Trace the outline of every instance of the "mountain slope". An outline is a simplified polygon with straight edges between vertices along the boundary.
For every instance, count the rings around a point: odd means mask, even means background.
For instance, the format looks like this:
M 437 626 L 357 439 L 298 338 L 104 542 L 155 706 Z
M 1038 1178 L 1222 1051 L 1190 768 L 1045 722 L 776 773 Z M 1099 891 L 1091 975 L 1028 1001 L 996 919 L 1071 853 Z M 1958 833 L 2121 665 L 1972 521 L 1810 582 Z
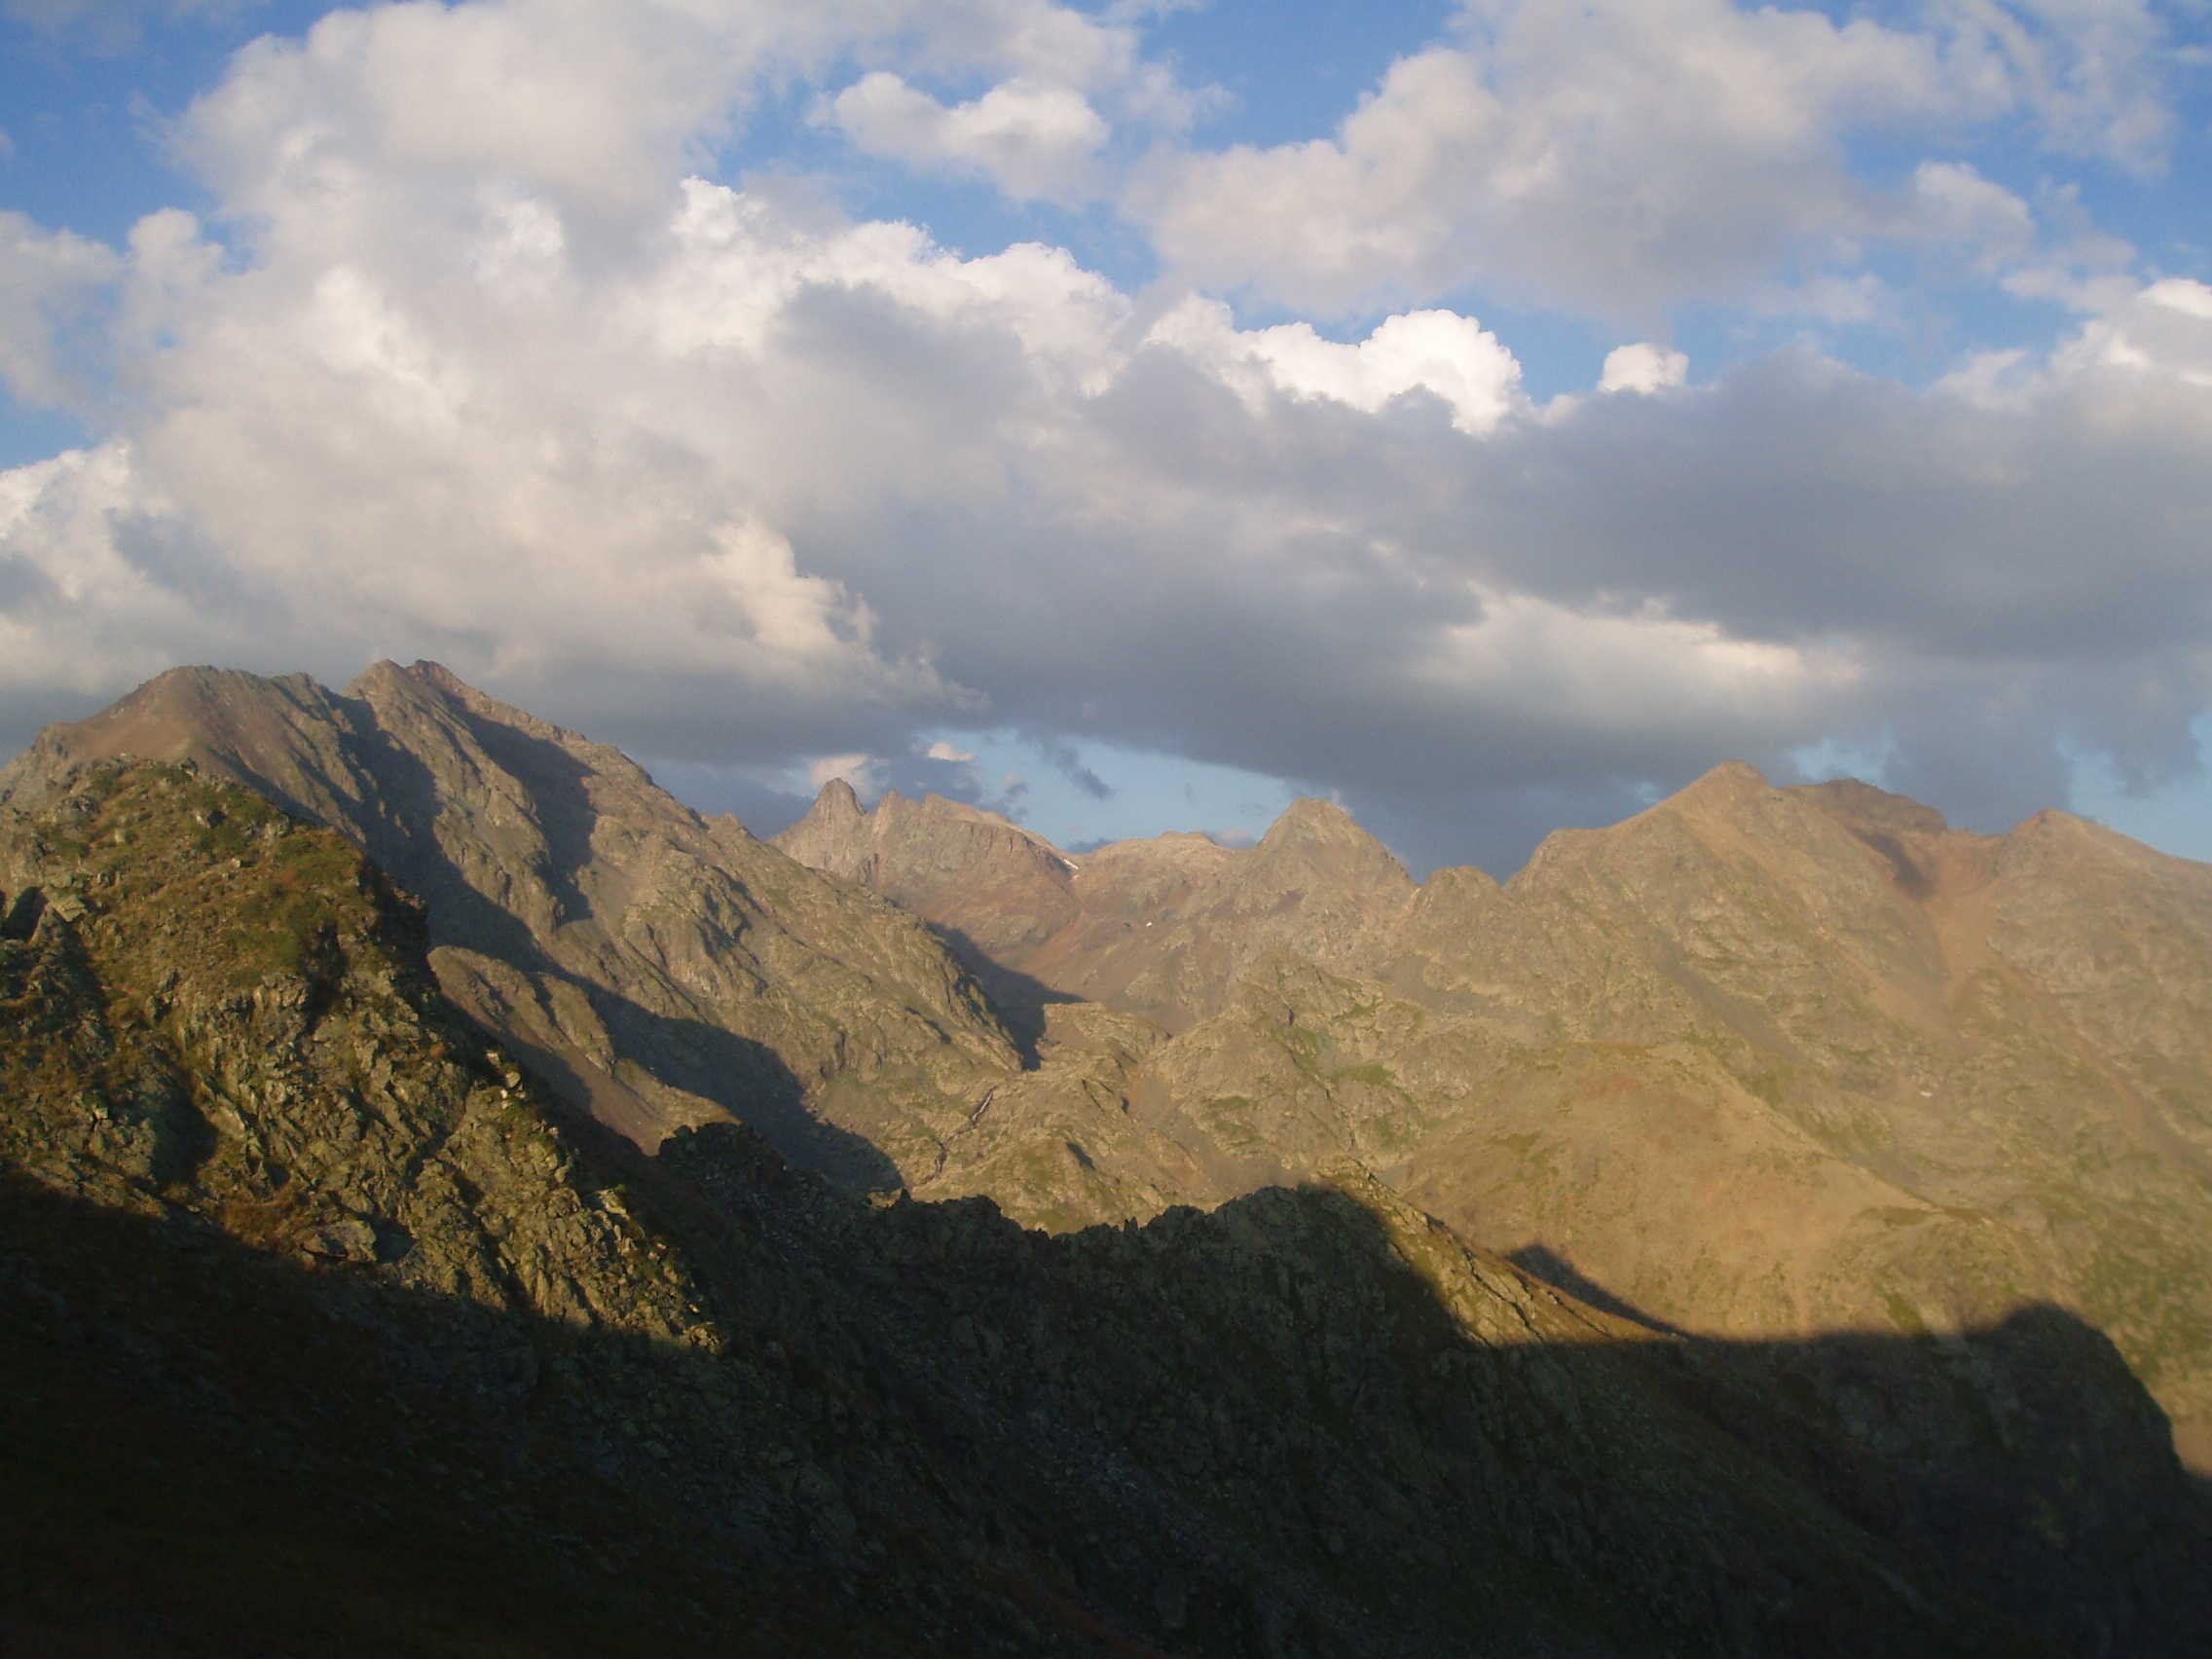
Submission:
M 2212 1611 L 2204 1513 L 2164 1446 L 2156 1411 L 2095 1334 L 2045 1310 L 1948 1343 L 1859 1337 L 1772 1346 L 1658 1341 L 1458 1240 L 1356 1168 L 1133 1229 L 1026 1234 L 981 1203 L 871 1205 L 837 1197 L 728 1124 L 679 1131 L 656 1159 L 575 1121 L 437 997 L 420 915 L 344 842 L 194 771 L 93 765 L 37 814 L 0 822 L 0 1310 L 13 1336 L 0 1400 L 26 1424 L 0 1456 L 0 1634 L 16 1644 L 144 1651 L 723 1652 L 1288 1655 L 2188 1652 Z
M 341 830 L 427 903 L 439 981 L 460 1006 L 552 1075 L 604 1121 L 648 1148 L 679 1125 L 741 1117 L 793 1156 L 856 1185 L 887 1185 L 934 1161 L 940 1137 L 961 1124 L 991 1084 L 1018 1067 L 1012 1046 L 968 980 L 921 927 L 875 899 L 817 877 L 725 819 L 708 823 L 664 793 L 625 756 L 485 697 L 434 665 L 377 664 L 340 695 L 298 676 L 276 681 L 206 669 L 166 674 L 103 715 L 50 730 L 0 775 L 0 802 L 35 807 L 87 759 L 122 754 L 190 760 Z
M 1484 986 L 1583 1042 L 1696 1044 L 1732 1086 L 1831 1155 L 1942 1211 L 1942 1221 L 1905 1220 L 1890 1251 L 1898 1279 L 1862 1276 L 1903 1326 L 1956 1317 L 1983 1298 L 2051 1296 L 2080 1308 L 2121 1345 L 2202 1456 L 2212 1419 L 2212 868 L 2160 855 L 2062 813 L 2043 813 L 2001 838 L 1952 831 L 1930 810 L 1859 785 L 1775 791 L 1748 767 L 1732 767 L 1619 827 L 1555 835 L 1514 880 L 1455 928 L 1456 949 L 1409 940 L 1423 988 Z M 1607 1227 L 1568 1214 L 1593 1274 L 1674 1318 L 1746 1330 L 1669 1271 L 1644 1271 L 1654 1252 L 1629 1235 L 1648 1206 L 1623 1206 L 1623 1222 Z M 1441 1202 L 1437 1185 L 1474 1167 L 1464 1149 L 1437 1149 L 1414 1188 Z M 1554 941 L 1550 976 L 1530 973 L 1532 954 L 1485 942 L 1533 938 Z M 1637 1123 L 1624 1110 L 1602 1115 L 1583 1145 Z M 1780 1251 L 1805 1235 L 1785 1225 L 1752 1234 Z M 1670 1161 L 1667 1144 L 1645 1139 L 1644 1161 Z M 1814 1303 L 1831 1318 L 1844 1312 L 1830 1295 Z
M 800 861 L 860 882 L 911 909 L 968 946 L 1004 995 L 1101 1001 L 1175 1031 L 1221 1011 L 1236 978 L 1269 951 L 1286 947 L 1327 968 L 1350 965 L 1416 889 L 1394 858 L 1340 808 L 1315 798 L 1294 802 L 1255 848 L 1236 852 L 1190 832 L 1114 843 L 1075 860 L 1014 826 L 935 797 L 917 805 L 893 793 L 865 813 L 842 781 L 831 782 L 804 819 L 774 839 Z
M 2039 1301 L 2073 1309 L 2111 1336 L 2166 1408 L 2192 1459 L 2212 1468 L 2212 872 L 2055 813 L 1996 838 L 1954 832 L 1928 809 L 1855 784 L 1784 791 L 1734 765 L 1610 830 L 1561 831 L 1503 887 L 1477 871 L 1440 871 L 1420 888 L 1336 808 L 1305 802 L 1247 852 L 1175 835 L 1069 859 L 1004 821 L 945 801 L 859 806 L 833 787 L 793 843 L 848 874 L 816 875 L 726 821 L 708 825 L 661 793 L 622 756 L 484 698 L 433 667 L 378 667 L 348 692 L 198 670 L 163 678 L 102 718 L 53 731 L 0 777 L 0 798 L 44 799 L 85 756 L 123 748 L 188 755 L 343 828 L 426 899 L 439 980 L 460 1005 L 604 1119 L 650 1146 L 672 1126 L 738 1117 L 850 1188 L 991 1195 L 1021 1220 L 1065 1229 L 1224 1199 L 1355 1159 L 1475 1240 L 1656 1324 L 1755 1340 L 1833 1329 L 1963 1332 Z M 1017 1016 L 1019 1050 L 932 932 L 862 888 L 904 894 Z M 977 938 L 1014 941 L 993 965 Z
M 1656 1321 L 1750 1337 L 1825 1328 L 1960 1329 L 2042 1298 L 2077 1308 L 2111 1334 L 2163 1401 L 2194 1458 L 2212 1467 L 2212 868 L 2165 857 L 2062 813 L 2045 813 L 1999 838 L 1955 831 L 1928 808 L 1854 782 L 1778 791 L 1749 766 L 1728 765 L 1620 826 L 1559 832 L 1504 886 L 1477 870 L 1440 870 L 1418 890 L 1314 802 L 1294 811 L 1250 854 L 1186 836 L 1100 849 L 1054 895 L 1050 939 L 1006 966 L 1170 1029 L 1116 1080 L 1130 1120 L 1186 1151 L 1210 1197 L 1357 1156 L 1475 1239 L 1544 1262 L 1567 1283 L 1599 1283 Z M 1329 852 L 1273 874 L 1269 853 L 1318 841 Z M 897 897 L 896 863 L 860 872 Z M 958 907 L 940 896 L 934 919 L 957 927 Z

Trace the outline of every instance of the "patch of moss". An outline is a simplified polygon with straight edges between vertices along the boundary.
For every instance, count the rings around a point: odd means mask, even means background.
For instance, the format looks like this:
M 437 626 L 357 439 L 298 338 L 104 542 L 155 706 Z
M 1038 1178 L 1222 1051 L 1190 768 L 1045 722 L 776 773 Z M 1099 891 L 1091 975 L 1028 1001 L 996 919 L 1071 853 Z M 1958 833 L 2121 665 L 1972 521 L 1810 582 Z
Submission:
M 1786 1091 L 1784 1073 L 1779 1069 L 1769 1069 L 1746 1075 L 1742 1080 L 1747 1089 L 1768 1106 L 1781 1107 Z
M 1913 1302 L 1896 1290 L 1885 1288 L 1883 1292 L 1885 1306 L 1892 1323 L 1899 1332 L 1909 1336 L 1921 1337 L 1929 1334 L 1929 1329 Z
M 1372 1088 L 1397 1089 L 1398 1086 L 1394 1074 L 1382 1065 L 1371 1063 L 1337 1069 L 1328 1073 L 1328 1081 L 1333 1083 L 1346 1082 L 1358 1083 Z

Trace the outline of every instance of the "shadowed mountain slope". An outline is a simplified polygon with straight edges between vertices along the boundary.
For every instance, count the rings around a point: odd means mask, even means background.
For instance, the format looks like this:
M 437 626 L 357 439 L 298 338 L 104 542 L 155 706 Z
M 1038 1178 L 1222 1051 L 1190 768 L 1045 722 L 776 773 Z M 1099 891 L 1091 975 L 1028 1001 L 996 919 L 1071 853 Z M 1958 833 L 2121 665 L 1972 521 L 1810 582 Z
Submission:
M 835 1195 L 732 1124 L 679 1130 L 654 1158 L 568 1111 L 438 995 L 421 913 L 345 842 L 198 772 L 94 765 L 0 837 L 0 1312 L 12 1334 L 0 1393 L 18 1433 L 0 1456 L 0 1639 L 16 1646 L 144 1652 L 1222 1654 L 1263 1659 L 1453 1654 L 2187 1654 L 2212 1616 L 2212 1538 L 2153 1405 L 2104 1340 L 2064 1313 L 2035 1309 L 1952 1340 L 1854 1336 L 1760 1345 L 1657 1339 L 1462 1242 L 1356 1167 L 1137 1227 L 1025 1233 L 985 1202 L 869 1204 Z

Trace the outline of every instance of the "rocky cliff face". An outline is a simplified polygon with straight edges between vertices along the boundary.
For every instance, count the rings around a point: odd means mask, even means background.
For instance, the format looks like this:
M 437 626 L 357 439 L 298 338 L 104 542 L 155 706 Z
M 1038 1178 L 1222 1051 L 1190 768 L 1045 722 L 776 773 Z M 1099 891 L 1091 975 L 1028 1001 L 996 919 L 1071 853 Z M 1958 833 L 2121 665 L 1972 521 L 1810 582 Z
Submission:
M 2212 1613 L 2212 1538 L 2149 1400 L 2097 1335 L 2046 1309 L 1944 1342 L 1899 1336 L 1736 1345 L 1655 1337 L 1456 1238 L 1356 1167 L 1137 1227 L 1025 1233 L 985 1202 L 871 1204 L 837 1195 L 728 1123 L 679 1130 L 653 1159 L 579 1116 L 438 994 L 423 914 L 345 840 L 195 769 L 94 764 L 0 825 L 0 1308 L 11 1335 L 0 1398 L 18 1432 L 0 1458 L 0 1640 L 31 1650 L 1320 1655 L 2191 1652 Z M 1102 1014 L 1088 1051 L 1139 1038 Z

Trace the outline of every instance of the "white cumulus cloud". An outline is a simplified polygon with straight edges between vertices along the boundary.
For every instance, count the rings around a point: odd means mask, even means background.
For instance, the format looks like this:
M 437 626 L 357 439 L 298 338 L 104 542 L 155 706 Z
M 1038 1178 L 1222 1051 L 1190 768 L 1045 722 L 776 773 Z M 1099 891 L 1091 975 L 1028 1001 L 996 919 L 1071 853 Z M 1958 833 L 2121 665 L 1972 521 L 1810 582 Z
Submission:
M 1627 391 L 1650 394 L 1685 384 L 1689 360 L 1683 352 L 1646 342 L 1637 342 L 1613 349 L 1604 360 L 1599 387 L 1600 391 Z
M 1893 21 L 1719 0 L 1467 0 L 1459 38 L 1402 56 L 1333 131 L 1298 142 L 1162 151 L 1133 184 L 1127 203 L 1175 271 L 1199 283 L 1247 289 L 1294 307 L 1345 312 L 1439 296 L 1478 282 L 1528 302 L 1638 320 L 1685 300 L 1778 300 L 1802 283 L 1810 314 L 1834 314 L 1836 294 L 1814 279 L 1857 264 L 1869 242 L 1916 246 L 1963 239 L 1970 253 L 1993 258 L 2021 242 L 2020 203 L 1963 162 L 1934 161 L 1900 187 L 1876 186 L 1854 172 L 1850 145 L 1861 138 L 1919 132 L 1956 135 L 2024 116 L 2047 146 L 2154 166 L 2170 133 L 2157 19 L 2140 4 L 1939 0 Z
M 875 71 L 839 92 L 826 107 L 826 115 L 858 148 L 925 169 L 974 173 L 990 178 L 1014 200 L 1081 198 L 1096 188 L 1095 159 L 1109 137 L 1108 124 L 1076 89 L 1020 79 L 1006 81 L 975 99 L 948 108 L 890 71 Z
M 61 407 L 84 396 L 65 364 L 58 340 L 120 273 L 123 264 L 110 248 L 66 231 L 49 231 L 18 212 L 0 210 L 0 378 L 13 395 L 28 403 Z
M 1226 306 L 1191 298 L 1153 325 L 1147 337 L 1202 362 L 1253 404 L 1277 391 L 1304 398 L 1323 397 L 1370 413 L 1408 391 L 1426 391 L 1451 407 L 1454 426 L 1471 435 L 1488 431 L 1521 404 L 1521 367 L 1508 350 L 1473 319 L 1443 310 L 1419 311 L 1386 317 L 1362 342 L 1329 342 L 1304 321 L 1240 332 Z
M 700 169 L 768 62 L 859 86 L 1062 88 L 1104 116 L 1150 87 L 1130 22 L 1020 0 L 934 9 L 886 0 L 858 11 L 475 0 L 332 15 L 301 41 L 250 47 L 177 128 L 210 210 L 150 214 L 119 248 L 0 217 L 0 363 L 19 395 L 59 401 L 100 431 L 97 443 L 0 474 L 0 682 L 15 712 L 108 693 L 180 659 L 347 677 L 372 654 L 439 656 L 495 690 L 674 764 L 904 786 L 974 764 L 936 732 L 1008 731 L 1074 779 L 1087 739 L 1245 768 L 1384 808 L 1416 856 L 1508 857 L 1533 817 L 1594 812 L 1734 754 L 1786 770 L 1791 750 L 1825 737 L 1894 756 L 1893 780 L 1984 820 L 2064 796 L 2064 739 L 2153 782 L 2194 764 L 2188 719 L 2212 700 L 2212 288 L 2083 256 L 2064 339 L 1972 361 L 1926 391 L 1800 350 L 1687 377 L 1659 328 L 1607 355 L 1595 394 L 1531 406 L 1514 350 L 1473 314 L 1432 304 L 1368 309 L 1348 340 L 1277 313 L 1261 327 L 1171 274 L 1140 290 L 1041 241 L 961 258 L 913 224 L 850 217 L 771 170 L 735 184 Z M 1859 270 L 1777 272 L 1785 251 L 1874 233 L 1922 238 L 1987 271 L 2030 261 L 2018 199 L 1962 163 L 1938 159 L 1871 195 L 1841 164 L 1838 133 L 2020 106 L 2018 59 L 1950 34 L 1696 0 L 1601 1 L 1603 31 L 1536 5 L 1487 8 L 1459 43 L 1408 57 L 1335 135 L 1306 146 L 1161 155 L 1146 202 L 1177 269 L 1327 303 L 1492 271 L 1601 312 L 1775 283 L 1841 313 L 1890 302 Z M 453 64 L 502 74 L 478 108 L 431 95 Z M 939 139 L 961 106 L 925 92 Z M 2105 95 L 2054 69 L 2066 97 Z

